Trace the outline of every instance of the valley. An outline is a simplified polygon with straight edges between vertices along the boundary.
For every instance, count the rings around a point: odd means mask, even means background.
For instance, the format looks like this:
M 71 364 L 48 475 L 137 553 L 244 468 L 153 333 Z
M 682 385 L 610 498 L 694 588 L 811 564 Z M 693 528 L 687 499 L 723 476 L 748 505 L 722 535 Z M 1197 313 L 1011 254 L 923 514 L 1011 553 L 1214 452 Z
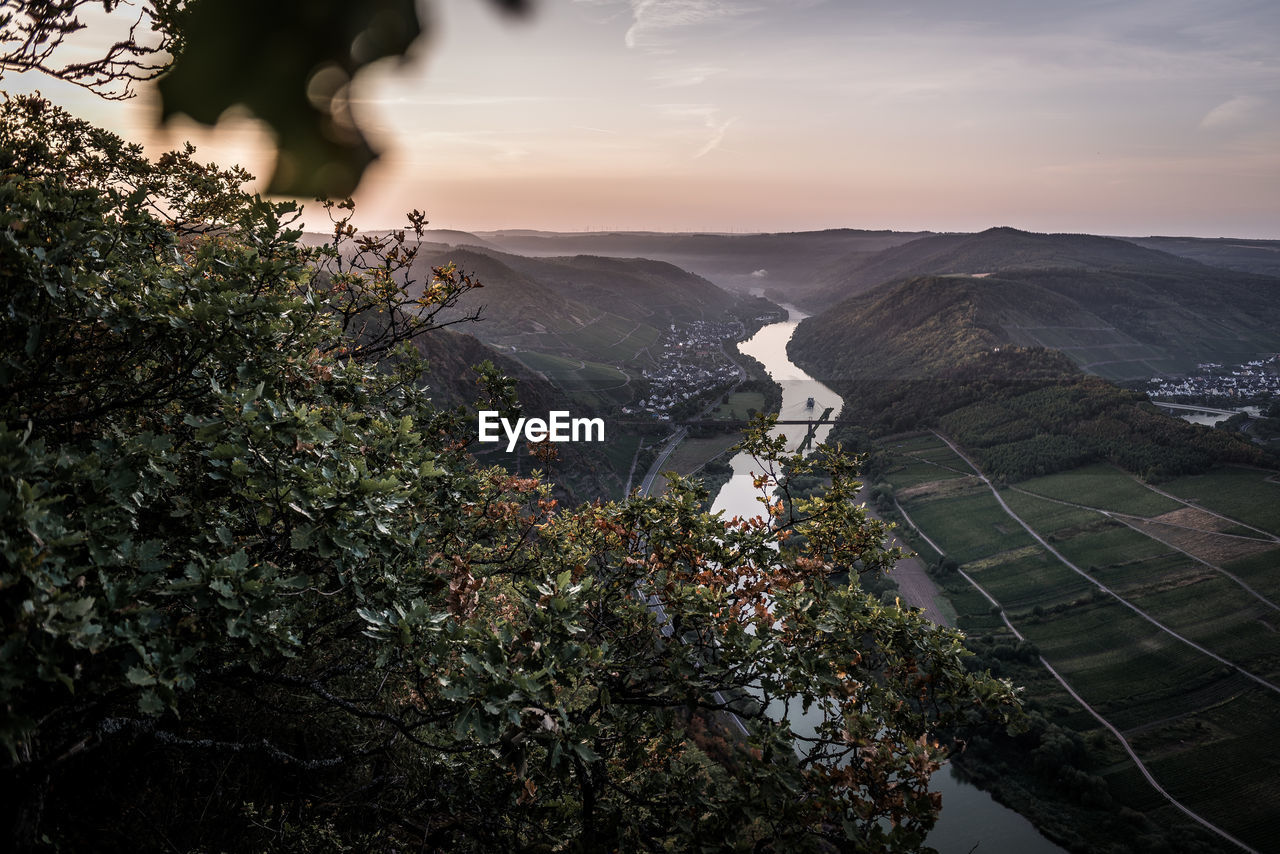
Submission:
M 765 265 L 762 246 L 811 245 L 817 237 L 487 234 L 482 239 L 505 250 L 650 252 L 673 263 L 696 258 L 710 279 L 745 294 L 791 298 L 818 311 L 798 326 L 788 345 L 792 359 L 846 401 L 829 440 L 869 455 L 865 474 L 873 504 L 924 561 L 980 666 L 1026 687 L 1030 729 L 1016 733 L 981 730 L 961 733 L 969 748 L 955 760 L 960 772 L 995 793 L 1068 851 L 1106 850 L 1107 840 L 1129 839 L 1137 849 L 1175 851 L 1270 850 L 1280 830 L 1271 804 L 1280 796 L 1280 769 L 1255 755 L 1275 753 L 1271 723 L 1280 713 L 1280 488 L 1276 454 L 1262 435 L 1201 428 L 1156 410 L 1141 391 L 1187 391 L 1213 366 L 1239 364 L 1254 403 L 1273 400 L 1264 364 L 1280 347 L 1280 282 L 1246 262 L 1231 270 L 1117 239 L 993 230 L 975 235 L 830 235 L 805 281 L 787 287 Z M 766 403 L 769 377 L 755 364 L 749 392 L 740 382 L 751 363 L 733 345 L 778 314 L 758 298 L 711 320 L 683 315 L 588 322 L 574 329 L 506 327 L 488 340 L 567 395 L 606 395 L 648 381 L 644 398 L 616 396 L 607 404 L 656 422 L 627 465 L 628 482 L 662 485 L 656 473 L 667 468 L 708 477 L 715 490 L 738 468 L 725 466 L 730 432 L 694 439 L 680 423 L 705 410 L 735 421 Z M 503 255 L 507 268 L 528 271 L 579 266 L 561 259 L 517 262 Z M 1221 261 L 1223 247 L 1194 255 Z M 734 240 L 746 251 L 730 264 Z

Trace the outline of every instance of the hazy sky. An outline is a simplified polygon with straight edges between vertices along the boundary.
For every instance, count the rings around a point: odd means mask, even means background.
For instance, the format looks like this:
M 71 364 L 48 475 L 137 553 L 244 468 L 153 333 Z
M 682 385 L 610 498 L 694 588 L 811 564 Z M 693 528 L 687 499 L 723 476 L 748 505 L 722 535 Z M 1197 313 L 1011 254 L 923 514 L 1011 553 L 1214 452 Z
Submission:
M 553 229 L 784 230 L 836 227 L 963 230 L 1006 224 L 1033 230 L 1280 238 L 1280 3 L 1275 0 L 1079 0 L 1049 3 L 1032 0 L 542 0 L 532 19 L 511 22 L 476 0 L 444 0 L 434 5 L 434 37 L 411 65 L 380 67 L 357 80 L 354 94 L 360 114 L 388 150 L 358 194 L 360 218 L 368 227 L 393 224 L 402 209 L 425 208 L 435 226 L 477 229 L 524 227 Z M 93 104 L 44 82 L 45 93 L 132 136 L 141 135 L 148 104 Z M 257 131 L 241 126 L 223 129 L 206 151 L 266 172 Z

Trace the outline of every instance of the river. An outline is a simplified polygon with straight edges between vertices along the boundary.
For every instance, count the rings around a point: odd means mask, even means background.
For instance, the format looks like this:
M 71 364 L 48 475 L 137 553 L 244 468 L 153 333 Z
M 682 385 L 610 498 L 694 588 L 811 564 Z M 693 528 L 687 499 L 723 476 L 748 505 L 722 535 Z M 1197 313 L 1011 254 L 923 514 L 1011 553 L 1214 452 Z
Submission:
M 1063 850 L 1042 836 L 1026 818 L 993 800 L 989 794 L 958 779 L 948 764 L 933 776 L 934 789 L 941 792 L 943 806 L 938 821 L 928 839 L 928 844 L 943 854 L 1014 852 L 1021 854 L 1060 854 Z M 801 419 L 821 414 L 827 407 L 833 407 L 832 416 L 838 415 L 843 401 L 836 393 L 808 375 L 788 359 L 786 345 L 798 324 L 806 315 L 787 305 L 789 320 L 762 327 L 751 339 L 739 345 L 740 351 L 760 361 L 783 390 L 780 420 Z M 752 483 L 752 472 L 759 467 L 748 454 L 740 453 L 731 460 L 733 475 L 716 496 L 712 509 L 725 512 L 726 517 L 762 515 L 762 507 Z M 798 424 L 775 427 L 775 432 L 788 435 L 788 450 L 794 450 L 804 439 L 807 430 Z M 824 441 L 832 427 L 818 428 L 814 444 Z M 807 404 L 810 396 L 815 400 L 812 409 Z

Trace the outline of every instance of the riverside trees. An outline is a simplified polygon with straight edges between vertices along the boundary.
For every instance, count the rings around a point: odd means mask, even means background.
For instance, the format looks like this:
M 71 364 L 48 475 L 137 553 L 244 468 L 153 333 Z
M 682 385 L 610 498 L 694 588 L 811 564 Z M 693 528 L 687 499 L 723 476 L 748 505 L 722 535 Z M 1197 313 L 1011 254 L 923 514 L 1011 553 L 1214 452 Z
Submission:
M 698 488 L 681 482 L 663 496 L 560 509 L 541 480 L 477 466 L 466 452 L 475 424 L 427 399 L 410 342 L 477 283 L 449 267 L 422 283 L 411 279 L 417 214 L 406 231 L 375 239 L 356 234 L 337 205 L 333 243 L 315 250 L 300 242 L 295 205 L 270 203 L 242 191 L 243 172 L 200 166 L 189 149 L 148 162 L 138 149 L 35 98 L 10 98 L 0 109 L 0 616 L 0 772 L 6 839 L 15 850 L 724 850 L 908 850 L 919 846 L 938 809 L 927 779 L 943 752 L 931 734 L 964 715 L 1006 715 L 1016 704 L 1008 685 L 966 672 L 959 636 L 828 579 L 835 568 L 880 569 L 891 560 L 880 529 L 855 506 L 850 461 L 829 457 L 832 488 L 774 522 L 724 520 L 701 512 Z M 745 694 L 765 700 L 742 712 L 752 735 L 713 761 L 691 736 Z M 769 700 L 824 709 L 824 723 L 809 737 L 765 712 Z M 758 431 L 746 440 L 767 467 L 785 463 L 778 445 Z M 491 408 L 509 408 L 509 386 L 490 374 L 484 388 Z M 665 638 L 648 597 L 660 597 L 675 635 Z M 797 531 L 807 550 L 795 555 L 772 547 Z

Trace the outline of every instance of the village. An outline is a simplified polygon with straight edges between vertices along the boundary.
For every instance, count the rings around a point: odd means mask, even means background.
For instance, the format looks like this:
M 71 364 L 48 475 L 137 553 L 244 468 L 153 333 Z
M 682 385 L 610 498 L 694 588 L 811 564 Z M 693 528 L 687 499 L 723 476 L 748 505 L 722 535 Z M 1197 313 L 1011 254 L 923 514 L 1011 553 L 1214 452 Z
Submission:
M 648 384 L 648 394 L 633 407 L 623 407 L 624 414 L 649 413 L 661 420 L 670 420 L 675 409 L 690 401 L 704 400 L 712 393 L 740 380 L 745 376 L 741 368 L 728 358 L 723 349 L 724 342 L 740 340 L 747 334 L 743 322 L 695 321 L 681 326 L 671 325 L 658 347 L 652 348 L 658 364 L 655 368 L 643 370 L 642 375 Z
M 1280 397 L 1280 353 L 1228 367 L 1218 363 L 1204 363 L 1197 365 L 1196 371 L 1180 377 L 1153 377 L 1147 384 L 1146 392 L 1150 397 L 1182 403 L 1221 404 L 1251 404 L 1264 405 Z

